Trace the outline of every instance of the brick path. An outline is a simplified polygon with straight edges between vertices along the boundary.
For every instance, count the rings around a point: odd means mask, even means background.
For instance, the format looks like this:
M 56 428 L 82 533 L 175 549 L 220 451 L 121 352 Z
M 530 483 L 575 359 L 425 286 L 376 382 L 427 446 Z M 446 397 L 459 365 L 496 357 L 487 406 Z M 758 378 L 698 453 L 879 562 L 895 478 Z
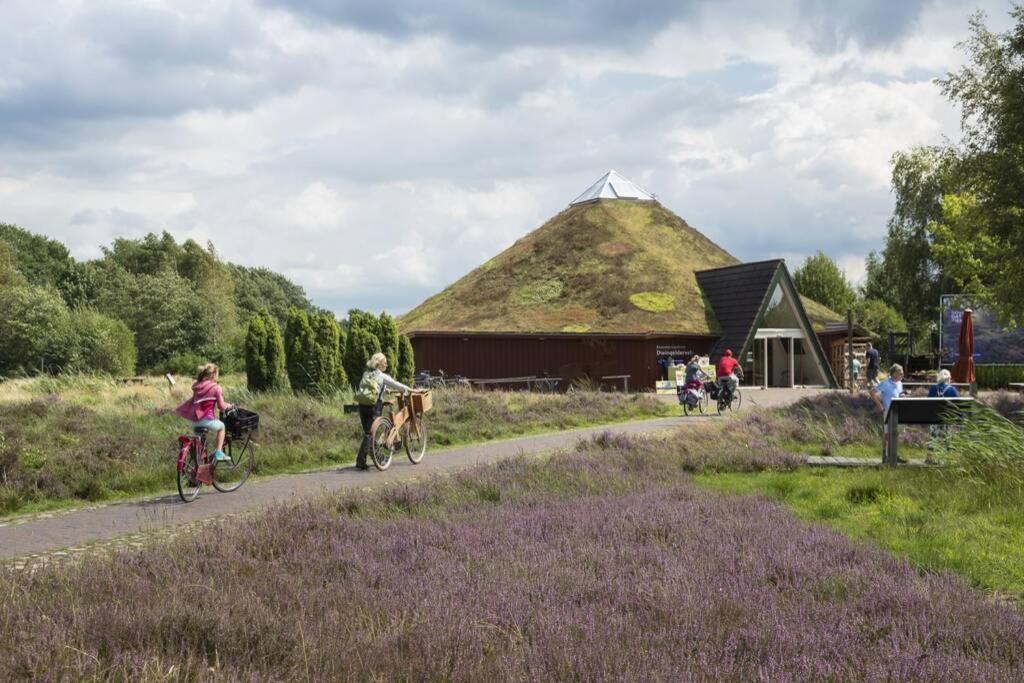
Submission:
M 685 425 L 708 424 L 718 418 L 713 415 L 653 419 L 572 430 L 485 443 L 428 453 L 420 465 L 414 466 L 399 452 L 388 470 L 382 473 L 372 469 L 362 472 L 349 467 L 298 474 L 273 476 L 247 482 L 240 490 L 230 494 L 222 494 L 206 486 L 195 503 L 185 504 L 175 494 L 8 519 L 0 521 L 0 560 L 16 559 L 17 566 L 42 558 L 74 556 L 95 546 L 134 547 L 153 537 L 164 537 L 214 518 L 253 511 L 275 503 L 293 501 L 300 497 L 406 481 L 434 473 L 452 472 L 483 463 L 489 463 L 520 454 L 542 454 L 573 445 L 578 439 L 605 431 L 634 435 L 652 434 Z M 744 388 L 744 408 L 781 406 L 820 392 L 814 389 L 783 389 L 763 391 Z M 675 396 L 665 398 L 675 403 Z
M 117 538 L 129 547 L 139 544 L 144 536 L 201 522 L 211 518 L 251 511 L 279 502 L 294 501 L 299 497 L 410 480 L 434 473 L 450 472 L 526 453 L 541 454 L 572 445 L 580 438 L 606 431 L 624 434 L 650 434 L 684 425 L 716 418 L 665 418 L 586 428 L 486 443 L 427 453 L 421 464 L 414 466 L 399 451 L 388 470 L 382 473 L 375 470 L 359 471 L 351 466 L 300 474 L 282 475 L 252 480 L 235 493 L 223 494 L 205 486 L 196 501 L 185 505 L 175 494 L 10 519 L 0 522 L 0 559 L 22 558 L 21 564 L 35 556 L 56 554 L 60 557 L 80 553 L 95 543 Z

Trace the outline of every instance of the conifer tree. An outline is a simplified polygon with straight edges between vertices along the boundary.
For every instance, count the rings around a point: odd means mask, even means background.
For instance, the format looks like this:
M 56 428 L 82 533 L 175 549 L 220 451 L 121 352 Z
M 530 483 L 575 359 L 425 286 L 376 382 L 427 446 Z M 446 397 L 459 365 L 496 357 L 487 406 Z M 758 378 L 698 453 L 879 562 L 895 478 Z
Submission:
M 294 391 L 298 393 L 316 393 L 318 389 L 311 371 L 311 360 L 317 346 L 316 338 L 308 316 L 306 312 L 294 307 L 290 311 L 285 333 L 286 367 L 289 380 Z
M 398 354 L 397 377 L 400 382 L 412 386 L 415 370 L 414 351 L 410 339 L 404 335 L 400 335 L 398 339 Z
M 253 391 L 263 391 L 276 389 L 284 386 L 285 368 L 285 355 L 284 344 L 279 326 L 275 318 L 265 309 L 261 309 L 249 322 L 245 343 L 245 359 L 248 388 Z
M 382 312 L 377 319 L 377 330 L 376 335 L 381 345 L 381 350 L 388 359 L 389 373 L 397 373 L 398 367 L 399 336 L 397 326 L 394 320 L 389 314 Z
M 337 390 L 337 381 L 341 365 L 341 357 L 339 353 L 339 342 L 340 330 L 334 315 L 328 312 L 323 312 L 313 316 L 311 323 L 316 343 L 309 359 L 310 372 L 315 394 L 322 396 L 329 396 Z
M 356 390 L 363 374 L 367 369 L 367 363 L 372 355 L 380 350 L 380 344 L 378 340 L 373 334 L 363 327 L 358 326 L 349 330 L 344 361 L 344 367 L 349 383 Z
M 344 364 L 347 346 L 347 335 L 343 326 L 339 324 L 338 329 L 339 334 L 338 341 L 338 359 L 339 357 L 338 371 L 335 380 L 336 388 L 343 391 L 349 384 Z

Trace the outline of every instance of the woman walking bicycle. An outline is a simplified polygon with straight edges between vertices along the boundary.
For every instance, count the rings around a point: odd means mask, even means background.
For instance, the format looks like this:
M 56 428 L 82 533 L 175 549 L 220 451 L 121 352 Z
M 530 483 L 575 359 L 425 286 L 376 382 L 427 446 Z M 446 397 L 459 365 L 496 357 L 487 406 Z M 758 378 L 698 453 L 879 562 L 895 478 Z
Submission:
M 385 373 L 388 366 L 386 355 L 378 352 L 371 357 L 354 398 L 358 406 L 358 411 L 363 432 L 363 436 L 356 460 L 356 468 L 360 470 L 368 470 L 367 459 L 373 444 L 371 431 L 374 421 L 381 413 L 383 390 L 390 389 L 407 394 L 414 390 Z

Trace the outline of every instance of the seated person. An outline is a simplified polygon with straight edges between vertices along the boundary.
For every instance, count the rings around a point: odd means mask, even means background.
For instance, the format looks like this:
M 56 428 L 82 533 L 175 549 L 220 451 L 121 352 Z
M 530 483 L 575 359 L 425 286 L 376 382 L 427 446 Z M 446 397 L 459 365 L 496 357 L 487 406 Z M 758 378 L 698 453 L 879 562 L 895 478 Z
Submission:
M 927 446 L 926 464 L 935 464 L 934 454 L 937 449 L 946 447 L 946 441 L 949 437 L 951 432 L 950 425 L 942 424 L 940 425 L 930 425 L 930 436 Z M 948 370 L 943 369 L 938 372 L 937 383 L 929 388 L 928 396 L 932 398 L 940 397 L 945 398 L 960 397 L 955 387 L 951 385 L 951 375 Z
M 929 388 L 928 397 L 958 397 L 959 394 L 955 387 L 950 384 L 951 380 L 951 374 L 947 369 L 943 369 L 938 372 L 936 384 Z

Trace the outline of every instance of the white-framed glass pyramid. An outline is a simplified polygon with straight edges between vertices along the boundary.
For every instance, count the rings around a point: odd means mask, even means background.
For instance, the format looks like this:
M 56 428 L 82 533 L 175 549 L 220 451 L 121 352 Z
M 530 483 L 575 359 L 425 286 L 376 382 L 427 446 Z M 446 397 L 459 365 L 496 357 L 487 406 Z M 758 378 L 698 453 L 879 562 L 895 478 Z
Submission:
M 614 170 L 609 171 L 569 204 L 574 205 L 601 199 L 625 199 L 645 201 L 655 201 L 655 196 L 639 187 L 629 180 Z

